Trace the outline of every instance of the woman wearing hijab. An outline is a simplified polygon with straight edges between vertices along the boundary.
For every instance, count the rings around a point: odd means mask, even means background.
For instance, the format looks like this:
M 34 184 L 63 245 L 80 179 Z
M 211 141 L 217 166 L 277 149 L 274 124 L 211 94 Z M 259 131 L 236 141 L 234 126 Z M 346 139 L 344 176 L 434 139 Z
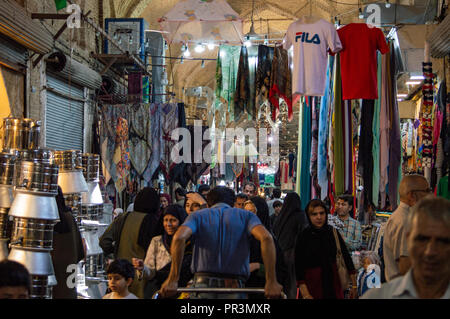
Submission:
M 289 192 L 285 198 L 279 215 L 275 219 L 273 227 L 273 232 L 279 243 L 284 261 L 288 269 L 287 275 L 288 277 L 286 291 L 289 299 L 296 299 L 296 293 L 295 260 L 295 244 L 297 236 L 306 225 L 307 221 L 305 214 L 301 209 L 301 201 L 299 195 L 294 192 Z
M 163 194 L 160 194 L 160 198 L 161 208 L 162 210 L 169 206 L 170 205 L 172 205 L 172 203 L 170 195 L 165 193 L 161 193 Z
M 145 296 L 149 298 L 159 289 L 161 285 L 167 278 L 170 270 L 171 260 L 170 248 L 173 236 L 180 226 L 185 221 L 187 214 L 181 206 L 177 205 L 170 205 L 163 210 L 163 222 L 164 230 L 163 234 L 153 238 L 146 253 L 145 260 L 133 258 L 133 264 L 138 272 L 137 280 L 150 280 L 147 284 Z M 191 252 L 188 244 L 183 261 L 180 278 L 180 286 L 184 287 L 191 278 L 190 268 Z
M 58 186 L 58 194 L 56 198 L 60 221 L 54 226 L 53 243 L 53 249 L 51 252 L 57 285 L 53 287 L 53 299 L 77 299 L 77 292 L 75 287 L 69 288 L 66 283 L 69 276 L 73 276 L 73 273 L 67 272 L 67 266 L 77 264 L 83 259 L 85 258 L 86 253 L 81 234 L 77 224 L 71 212 L 71 209 L 66 206 L 61 187 Z
M 160 202 L 159 195 L 153 188 L 145 187 L 138 193 L 134 202 L 134 210 L 116 218 L 100 238 L 100 246 L 106 255 L 113 254 L 112 259 L 126 259 L 132 263 L 132 258 L 144 259 L 145 255 L 151 240 L 157 233 L 160 214 Z M 144 296 L 144 284 L 142 281 L 134 280 L 129 289 L 130 292 L 142 299 Z
M 348 287 L 341 287 L 336 261 L 336 256 L 337 250 L 333 227 L 327 224 L 328 218 L 328 207 L 320 200 L 316 199 L 309 202 L 306 208 L 306 212 L 309 226 L 303 230 L 297 239 L 295 250 L 295 259 L 296 275 L 300 290 L 301 295 L 303 299 L 344 299 L 344 290 Z M 356 271 L 353 262 L 342 238 L 338 232 L 336 232 L 339 240 L 342 253 L 346 267 L 350 275 L 353 287 L 356 287 Z M 353 294 L 353 299 L 357 296 Z
M 250 276 L 246 283 L 246 287 L 264 288 L 265 284 L 265 274 L 264 265 L 261 253 L 260 242 L 253 237 L 250 239 Z M 269 208 L 266 201 L 262 197 L 256 196 L 245 202 L 244 209 L 252 212 L 257 215 L 264 227 L 272 234 L 272 227 L 269 212 Z M 284 286 L 286 285 L 286 278 L 285 274 L 287 269 L 283 261 L 279 256 L 281 255 L 281 251 L 275 237 L 274 240 L 277 256 L 276 261 L 276 271 L 277 281 Z M 249 299 L 256 299 L 261 298 L 261 296 L 249 294 Z

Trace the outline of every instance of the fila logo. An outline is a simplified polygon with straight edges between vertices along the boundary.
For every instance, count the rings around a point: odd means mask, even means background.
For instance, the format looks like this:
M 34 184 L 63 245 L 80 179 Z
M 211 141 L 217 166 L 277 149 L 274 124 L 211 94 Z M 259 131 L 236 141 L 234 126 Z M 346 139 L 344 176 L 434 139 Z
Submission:
M 297 32 L 296 35 L 295 41 L 298 42 L 300 38 L 301 43 L 302 42 L 317 44 L 320 44 L 320 39 L 317 33 L 310 39 L 309 38 L 310 34 L 306 32 Z

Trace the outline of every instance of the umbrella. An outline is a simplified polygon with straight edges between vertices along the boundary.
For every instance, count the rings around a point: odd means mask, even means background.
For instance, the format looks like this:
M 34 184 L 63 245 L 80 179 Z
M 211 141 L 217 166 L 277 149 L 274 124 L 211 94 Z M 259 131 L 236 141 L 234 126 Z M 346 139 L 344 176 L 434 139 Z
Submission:
M 242 43 L 243 37 L 243 21 L 225 0 L 180 0 L 172 10 L 163 17 L 159 19 L 161 30 L 165 31 L 164 35 L 168 44 L 177 43 L 181 43 L 186 44 L 190 42 L 199 44 L 228 43 Z

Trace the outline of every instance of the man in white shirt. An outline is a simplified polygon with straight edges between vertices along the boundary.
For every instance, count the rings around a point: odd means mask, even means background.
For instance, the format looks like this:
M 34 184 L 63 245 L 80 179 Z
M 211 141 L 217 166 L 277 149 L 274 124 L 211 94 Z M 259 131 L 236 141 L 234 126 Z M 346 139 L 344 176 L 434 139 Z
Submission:
M 383 245 L 383 255 L 384 259 L 386 280 L 389 281 L 398 276 L 404 275 L 410 267 L 410 263 L 406 237 L 406 222 L 409 214 L 410 208 L 414 206 L 417 202 L 431 192 L 427 181 L 422 175 L 408 175 L 402 178 L 399 188 L 399 194 L 401 203 L 391 216 L 387 222 L 384 234 Z
M 407 234 L 408 248 L 411 264 L 411 269 L 404 275 L 384 284 L 378 289 L 370 289 L 361 297 L 364 299 L 450 299 L 450 201 L 440 197 L 428 196 L 420 201 L 412 210 L 408 219 Z

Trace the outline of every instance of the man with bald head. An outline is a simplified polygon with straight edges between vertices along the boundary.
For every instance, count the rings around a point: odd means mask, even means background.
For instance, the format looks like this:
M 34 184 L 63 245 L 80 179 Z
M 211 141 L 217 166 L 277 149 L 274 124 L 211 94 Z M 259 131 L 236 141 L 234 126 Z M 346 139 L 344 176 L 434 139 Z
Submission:
M 422 175 L 405 175 L 401 181 L 399 186 L 400 204 L 390 217 L 385 228 L 383 244 L 383 254 L 385 266 L 385 277 L 388 282 L 396 277 L 405 275 L 411 265 L 408 251 L 406 235 L 406 228 L 408 217 L 410 210 L 418 201 L 431 193 L 427 180 Z

